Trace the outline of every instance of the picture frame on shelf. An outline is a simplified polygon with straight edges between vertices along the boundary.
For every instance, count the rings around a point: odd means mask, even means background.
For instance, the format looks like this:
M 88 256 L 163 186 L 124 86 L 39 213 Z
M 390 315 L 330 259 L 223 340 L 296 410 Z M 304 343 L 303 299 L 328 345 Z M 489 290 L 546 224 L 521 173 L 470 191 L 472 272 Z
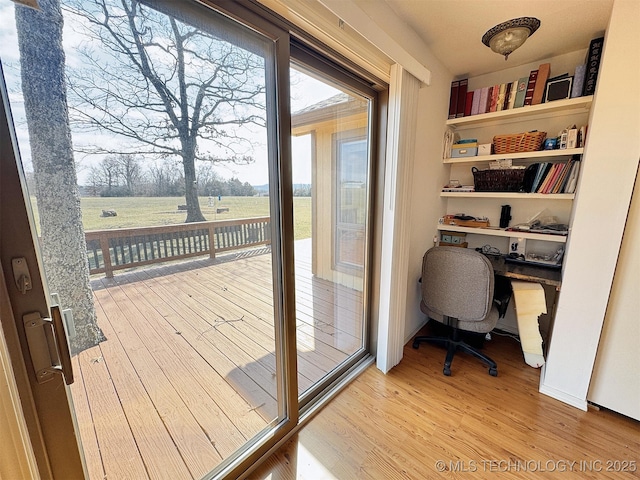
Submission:
M 570 98 L 571 93 L 572 89 L 573 78 L 571 75 L 566 77 L 548 81 L 546 86 L 545 97 L 545 102 L 550 102 L 550 101 L 566 99 Z

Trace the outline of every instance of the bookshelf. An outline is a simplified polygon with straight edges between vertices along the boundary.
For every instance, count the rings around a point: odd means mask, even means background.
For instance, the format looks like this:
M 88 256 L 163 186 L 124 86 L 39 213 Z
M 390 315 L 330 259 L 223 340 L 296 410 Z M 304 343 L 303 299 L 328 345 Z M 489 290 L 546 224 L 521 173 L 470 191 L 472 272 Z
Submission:
M 472 157 L 450 158 L 443 159 L 443 163 L 448 164 L 452 164 L 456 163 L 461 164 L 487 163 L 499 159 L 523 160 L 523 163 L 539 161 L 541 159 L 546 159 L 568 157 L 578 154 L 582 154 L 584 150 L 583 148 L 574 148 L 576 149 L 552 150 L 546 150 L 530 152 L 503 154 L 484 155 Z
M 486 235 L 501 237 L 514 237 L 523 238 L 529 240 L 534 240 L 559 243 L 566 243 L 566 236 L 562 235 L 545 234 L 522 231 L 509 231 L 505 229 L 495 228 L 487 228 L 465 227 L 453 225 L 439 224 L 437 228 L 438 231 L 448 231 L 471 234 Z
M 538 120 L 561 115 L 569 115 L 573 113 L 588 113 L 593 101 L 593 96 L 588 96 L 562 100 L 558 100 L 551 102 L 535 105 L 531 105 L 513 109 L 499 111 L 446 120 L 446 125 L 459 130 L 473 127 L 479 125 L 488 126 L 502 124 L 511 120 L 516 120 L 520 121 L 524 119 Z
M 505 199 L 554 200 L 572 200 L 575 198 L 575 194 L 552 194 L 532 193 L 510 192 L 441 192 L 440 196 L 450 198 L 486 198 Z
M 517 231 L 511 231 L 497 228 L 501 204 L 508 203 L 512 205 L 512 225 L 527 221 L 536 213 L 545 209 L 558 217 L 561 223 L 569 224 L 576 194 L 552 194 L 509 192 L 441 192 L 440 196 L 446 203 L 446 214 L 454 214 L 463 212 L 468 215 L 489 217 L 491 227 L 487 228 L 464 227 L 441 224 L 437 226 L 437 231 L 451 231 L 482 236 L 478 241 L 484 242 L 483 237 L 517 237 L 540 242 L 560 244 L 566 243 L 567 236 Z M 446 125 L 457 132 L 464 138 L 478 138 L 478 143 L 489 143 L 494 135 L 524 131 L 538 130 L 550 132 L 549 136 L 554 136 L 558 129 L 574 123 L 578 126 L 587 124 L 593 96 L 586 96 L 505 110 L 446 120 Z M 442 163 L 450 169 L 449 179 L 460 179 L 462 184 L 474 184 L 469 171 L 471 167 L 488 168 L 488 163 L 500 159 L 512 159 L 514 165 L 527 165 L 537 162 L 548 162 L 565 161 L 576 155 L 582 155 L 585 148 L 572 148 L 516 153 L 457 158 L 443 158 Z

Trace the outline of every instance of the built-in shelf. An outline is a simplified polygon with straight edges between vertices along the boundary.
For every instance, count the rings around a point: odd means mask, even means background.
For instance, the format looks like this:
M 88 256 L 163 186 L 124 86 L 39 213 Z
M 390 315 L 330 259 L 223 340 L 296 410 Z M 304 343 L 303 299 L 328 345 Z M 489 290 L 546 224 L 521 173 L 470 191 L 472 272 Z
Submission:
M 531 105 L 518 108 L 463 117 L 447 120 L 446 125 L 457 129 L 461 129 L 469 127 L 475 127 L 481 124 L 485 124 L 489 125 L 494 121 L 503 122 L 510 119 L 521 119 L 538 116 L 543 119 L 546 116 L 555 116 L 559 114 L 569 115 L 573 113 L 586 113 L 590 108 L 593 100 L 593 96 L 587 96 L 563 100 L 558 100 L 546 103 L 535 105 Z
M 446 120 L 446 125 L 451 128 L 459 130 L 471 129 L 479 130 L 487 128 L 497 130 L 507 123 L 528 122 L 565 116 L 574 117 L 588 115 L 593 100 L 593 96 L 565 99 L 542 104 Z M 529 164 L 547 159 L 559 159 L 584 154 L 584 148 L 575 148 L 560 150 L 547 150 L 519 153 L 486 155 L 471 157 L 442 159 L 444 164 L 480 164 L 502 159 L 509 159 L 516 160 L 521 164 Z M 463 227 L 454 225 L 438 224 L 437 230 L 500 237 L 514 237 L 556 243 L 566 243 L 568 236 L 522 231 L 511 231 L 494 227 L 483 228 Z M 519 199 L 539 201 L 558 200 L 573 201 L 575 194 L 551 194 L 508 192 L 441 192 L 440 196 L 444 198 L 484 199 Z
M 584 153 L 584 148 L 575 148 L 573 149 L 564 149 L 546 150 L 504 154 L 496 154 L 457 158 L 449 158 L 443 159 L 443 163 L 448 164 L 462 164 L 488 162 L 503 159 L 526 160 L 533 162 L 543 158 L 565 157 Z
M 536 240 L 560 243 L 566 243 L 567 237 L 562 235 L 543 234 L 518 231 L 508 231 L 504 229 L 494 228 L 484 228 L 464 227 L 453 225 L 438 224 L 437 229 L 440 231 L 450 231 L 463 233 L 505 237 L 514 237 L 523 238 L 529 240 Z
M 511 192 L 441 192 L 440 197 L 457 198 L 486 198 L 509 199 L 519 199 L 530 200 L 534 199 L 549 200 L 572 200 L 575 198 L 575 194 L 551 194 L 533 193 Z

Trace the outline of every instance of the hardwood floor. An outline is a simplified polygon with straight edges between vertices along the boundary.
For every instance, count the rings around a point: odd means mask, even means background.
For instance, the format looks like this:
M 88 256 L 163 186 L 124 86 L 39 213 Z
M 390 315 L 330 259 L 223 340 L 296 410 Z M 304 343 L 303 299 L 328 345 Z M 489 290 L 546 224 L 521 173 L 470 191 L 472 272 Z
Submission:
M 454 358 L 451 378 L 441 374 L 445 351 L 439 347 L 423 344 L 417 351 L 406 345 L 402 362 L 386 376 L 372 366 L 348 386 L 300 431 L 247 478 L 255 480 L 321 479 L 353 479 L 512 478 L 611 479 L 640 478 L 640 426 L 638 422 L 608 411 L 581 411 L 538 393 L 539 371 L 524 364 L 519 344 L 513 339 L 494 335 L 493 341 L 485 342 L 484 350 L 498 363 L 499 377 L 490 377 L 481 362 L 459 352 Z
M 90 479 L 199 479 L 249 440 L 277 416 L 275 346 L 271 261 L 269 248 L 222 258 L 195 260 L 117 274 L 113 279 L 96 278 L 92 283 L 98 320 L 107 340 L 73 358 L 76 380 L 71 389 Z M 309 261 L 301 254 L 296 257 L 296 285 L 299 388 L 300 393 L 322 378 L 361 346 L 361 324 L 362 298 L 360 292 L 314 277 L 311 273 Z

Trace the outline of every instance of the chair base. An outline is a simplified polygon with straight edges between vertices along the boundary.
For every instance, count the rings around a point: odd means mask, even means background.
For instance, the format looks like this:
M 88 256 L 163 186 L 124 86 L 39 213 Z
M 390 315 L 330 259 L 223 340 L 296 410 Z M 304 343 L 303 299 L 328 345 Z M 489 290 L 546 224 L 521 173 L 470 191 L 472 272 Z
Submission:
M 489 368 L 488 372 L 492 376 L 497 376 L 497 364 L 489 357 L 485 355 L 458 338 L 458 330 L 454 329 L 452 337 L 419 336 L 414 339 L 412 347 L 417 349 L 421 343 L 426 342 L 438 344 L 447 348 L 447 352 L 443 370 L 443 374 L 447 376 L 451 376 L 451 365 L 455 351 L 460 350 L 470 354 L 484 362 Z

